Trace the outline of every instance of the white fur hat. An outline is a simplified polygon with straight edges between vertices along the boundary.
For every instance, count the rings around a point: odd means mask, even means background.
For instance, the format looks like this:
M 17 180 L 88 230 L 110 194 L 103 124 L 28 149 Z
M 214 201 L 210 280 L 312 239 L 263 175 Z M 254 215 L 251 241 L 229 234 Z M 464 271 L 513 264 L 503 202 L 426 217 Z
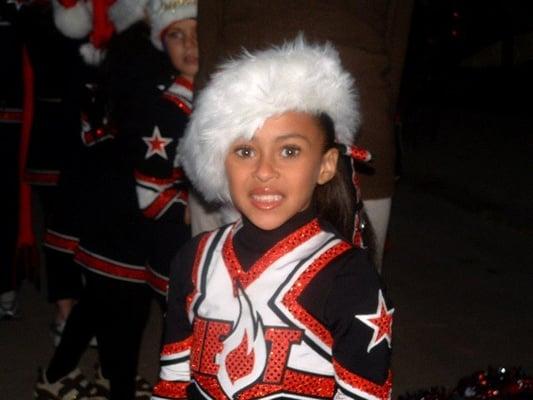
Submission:
M 108 11 L 108 15 L 118 33 L 121 33 L 135 23 L 143 19 L 145 15 L 145 9 L 149 0 L 116 0 L 110 7 Z
M 224 163 L 230 145 L 238 138 L 250 139 L 269 117 L 288 111 L 300 111 L 315 114 L 326 113 L 333 119 L 337 142 L 352 145 L 360 120 L 357 97 L 352 76 L 342 68 L 338 52 L 330 43 L 322 45 L 308 43 L 300 34 L 296 39 L 281 46 L 253 53 L 245 52 L 238 58 L 227 62 L 212 76 L 209 85 L 198 94 L 192 115 L 179 149 L 179 162 L 196 188 L 210 201 L 231 202 Z
M 148 12 L 151 28 L 151 40 L 155 47 L 162 51 L 164 50 L 161 35 L 166 28 L 175 21 L 191 18 L 196 18 L 197 12 L 197 0 L 149 0 Z
M 90 4 L 83 0 L 52 0 L 53 10 L 53 14 L 54 22 L 58 30 L 67 37 L 75 39 L 80 39 L 86 37 L 90 32 L 92 28 L 92 13 L 90 9 Z

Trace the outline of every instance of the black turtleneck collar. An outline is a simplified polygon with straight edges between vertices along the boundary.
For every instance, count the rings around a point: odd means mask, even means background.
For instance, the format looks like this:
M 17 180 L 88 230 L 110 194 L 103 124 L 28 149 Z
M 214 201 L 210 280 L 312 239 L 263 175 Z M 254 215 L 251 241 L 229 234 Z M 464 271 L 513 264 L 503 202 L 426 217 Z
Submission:
M 295 215 L 279 227 L 272 230 L 264 230 L 256 226 L 248 219 L 243 214 L 242 221 L 242 226 L 234 236 L 233 243 L 236 255 L 244 271 L 248 271 L 253 264 L 264 254 L 277 243 L 284 238 L 316 217 L 316 212 L 315 208 L 311 206 Z

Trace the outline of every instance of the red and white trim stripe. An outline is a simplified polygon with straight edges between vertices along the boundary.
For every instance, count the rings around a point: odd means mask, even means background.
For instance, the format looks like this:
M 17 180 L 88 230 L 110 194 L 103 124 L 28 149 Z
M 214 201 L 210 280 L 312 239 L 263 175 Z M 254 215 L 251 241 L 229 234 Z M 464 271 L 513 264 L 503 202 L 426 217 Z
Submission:
M 143 283 L 147 282 L 147 272 L 145 266 L 141 265 L 134 265 L 118 262 L 91 252 L 80 246 L 74 257 L 74 261 L 87 269 L 99 274 L 113 278 L 132 282 Z
M 186 388 L 190 382 L 191 376 L 189 363 L 191 351 L 191 347 L 193 342 L 193 337 L 189 336 L 185 340 L 178 342 L 168 344 L 163 347 L 161 354 L 161 361 L 165 364 L 161 366 L 160 375 L 160 381 L 154 386 L 152 399 L 186 398 Z
M 165 297 L 168 291 L 169 278 L 157 272 L 148 266 L 147 268 L 146 281 L 151 288 Z
M 48 229 L 45 234 L 43 242 L 45 246 L 67 254 L 74 254 L 78 247 L 79 242 L 79 238 L 72 236 L 66 235 L 50 229 Z
M 368 400 L 387 400 L 391 398 L 392 388 L 392 374 L 390 370 L 387 379 L 382 385 L 376 383 L 368 380 L 347 370 L 334 359 L 333 363 L 336 376 L 336 380 L 339 386 L 343 388 L 346 392 Z

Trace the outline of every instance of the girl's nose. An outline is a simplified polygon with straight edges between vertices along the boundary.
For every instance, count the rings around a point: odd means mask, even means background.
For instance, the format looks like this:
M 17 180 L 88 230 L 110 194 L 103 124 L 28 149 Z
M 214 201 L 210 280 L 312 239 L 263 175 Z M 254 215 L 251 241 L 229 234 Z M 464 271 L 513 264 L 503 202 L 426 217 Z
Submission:
M 186 35 L 185 38 L 185 46 L 186 48 L 190 48 L 197 47 L 197 40 L 196 35 Z
M 268 181 L 279 176 L 277 169 L 274 162 L 267 157 L 262 156 L 258 158 L 255 171 L 254 172 L 255 177 L 261 181 L 264 182 Z

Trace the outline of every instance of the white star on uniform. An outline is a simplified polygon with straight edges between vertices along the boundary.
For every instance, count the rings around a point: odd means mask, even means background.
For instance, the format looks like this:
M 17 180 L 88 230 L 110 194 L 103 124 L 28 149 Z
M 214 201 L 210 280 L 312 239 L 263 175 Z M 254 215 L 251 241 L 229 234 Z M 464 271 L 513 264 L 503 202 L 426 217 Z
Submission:
M 394 312 L 394 308 L 388 309 L 381 290 L 379 290 L 378 297 L 378 304 L 376 312 L 373 314 L 356 315 L 355 318 L 359 319 L 363 323 L 368 326 L 373 330 L 373 334 L 367 349 L 368 353 L 373 348 L 386 339 L 389 347 L 391 347 L 392 335 L 392 315 Z
M 165 138 L 161 136 L 158 126 L 155 126 L 151 137 L 142 137 L 142 140 L 146 143 L 148 147 L 147 151 L 145 155 L 145 160 L 156 154 L 165 159 L 169 159 L 168 158 L 165 147 L 174 140 L 170 138 Z

